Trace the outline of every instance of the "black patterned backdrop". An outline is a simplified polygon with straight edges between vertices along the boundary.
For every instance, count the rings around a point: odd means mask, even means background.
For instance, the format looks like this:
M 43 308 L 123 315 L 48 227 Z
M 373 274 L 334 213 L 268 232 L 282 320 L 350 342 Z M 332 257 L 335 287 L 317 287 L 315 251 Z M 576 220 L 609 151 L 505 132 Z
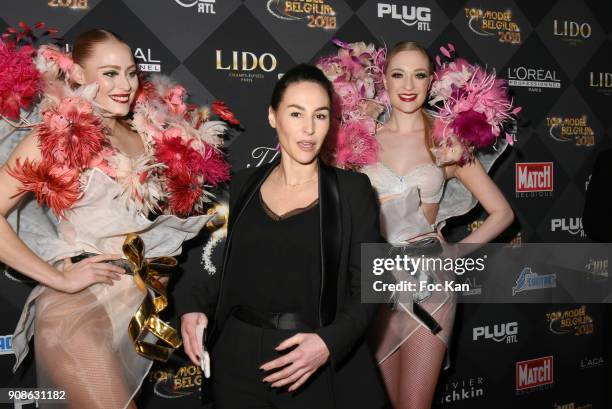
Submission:
M 517 104 L 523 107 L 516 145 L 503 156 L 492 174 L 516 213 L 516 223 L 497 240 L 508 242 L 586 242 L 580 216 L 595 154 L 610 145 L 612 134 L 612 3 L 598 0 L 414 0 L 132 0 L 3 0 L 0 4 L 0 31 L 18 23 L 43 21 L 61 31 L 68 42 L 87 29 L 102 27 L 118 32 L 132 47 L 142 70 L 168 74 L 188 88 L 194 102 L 208 103 L 217 98 L 225 100 L 242 122 L 245 131 L 228 143 L 233 170 L 258 165 L 274 159 L 275 133 L 267 126 L 266 109 L 273 82 L 291 66 L 336 51 L 330 40 L 363 41 L 391 45 L 400 40 L 418 40 L 435 56 L 440 46 L 452 42 L 463 57 L 495 69 L 502 76 L 508 78 Z M 462 305 L 459 310 L 452 346 L 452 368 L 441 375 L 435 402 L 436 408 L 605 408 L 607 388 L 607 317 L 602 306 L 542 304 Z M 156 365 L 144 382 L 138 401 L 141 408 L 199 407 L 198 392 L 203 374 L 178 353 L 169 364 Z M 29 289 L 26 284 L 1 276 L 0 295 L 3 307 L 0 324 L 0 386 L 35 386 L 35 370 L 31 356 L 24 367 L 13 375 L 12 332 Z M 174 288 L 179 295 L 184 276 L 206 274 L 201 265 L 202 244 L 208 239 L 203 236 L 191 243 L 183 258 L 183 277 L 178 276 Z M 478 208 L 447 227 L 445 234 L 453 242 L 477 228 L 486 215 Z M 522 385 L 516 378 L 529 365 L 551 369 L 540 386 Z M 562 336 L 551 330 L 551 321 L 568 316 L 579 317 Z M 608 280 L 607 263 L 594 261 L 592 269 L 597 280 Z M 19 407 L 34 408 L 35 403 L 24 403 Z M 222 245 L 213 254 L 218 259 Z

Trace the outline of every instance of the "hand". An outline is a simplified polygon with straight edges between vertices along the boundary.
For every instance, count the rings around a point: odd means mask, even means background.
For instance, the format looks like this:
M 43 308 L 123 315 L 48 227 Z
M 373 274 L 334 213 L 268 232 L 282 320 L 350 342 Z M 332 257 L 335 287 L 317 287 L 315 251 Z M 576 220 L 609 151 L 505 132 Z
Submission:
M 294 391 L 307 381 L 312 374 L 328 360 L 330 353 L 325 343 L 318 334 L 310 333 L 299 333 L 285 340 L 275 348 L 278 352 L 284 350 L 292 346 L 297 345 L 295 349 L 285 355 L 268 362 L 259 368 L 266 371 L 278 368 L 285 367 L 263 379 L 264 382 L 270 382 L 272 387 L 280 387 L 289 384 L 291 384 L 287 391 Z
M 120 280 L 125 271 L 124 269 L 115 265 L 105 262 L 118 259 L 122 256 L 116 255 L 102 254 L 100 255 L 92 256 L 73 264 L 69 258 L 65 258 L 62 270 L 58 270 L 59 276 L 58 283 L 52 287 L 59 291 L 70 293 L 75 293 L 96 283 L 103 283 L 113 285 L 115 281 Z
M 194 364 L 199 367 L 201 362 L 201 356 L 200 356 L 202 348 L 198 343 L 196 333 L 196 325 L 201 324 L 207 327 L 208 323 L 207 317 L 204 313 L 198 312 L 190 312 L 192 313 L 187 313 L 181 316 L 181 335 L 182 335 L 184 351 Z

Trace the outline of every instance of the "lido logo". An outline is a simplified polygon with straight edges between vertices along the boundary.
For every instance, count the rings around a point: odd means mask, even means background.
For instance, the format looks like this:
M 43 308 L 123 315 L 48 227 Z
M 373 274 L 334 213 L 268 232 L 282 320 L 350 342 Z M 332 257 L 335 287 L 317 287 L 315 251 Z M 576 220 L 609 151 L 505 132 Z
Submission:
M 576 38 L 580 37 L 586 39 L 590 37 L 592 33 L 592 29 L 589 23 L 580 23 L 573 21 L 566 21 L 568 20 L 560 21 L 555 19 L 553 23 L 553 35 L 558 36 L 569 38 Z
M 264 53 L 258 56 L 254 53 L 247 51 L 231 51 L 231 62 L 226 61 L 223 57 L 223 50 L 216 50 L 216 70 L 223 70 L 246 71 L 253 71 L 259 68 L 260 69 L 265 72 L 271 72 L 275 70 L 278 64 L 275 56 L 270 53 Z
M 175 0 L 176 3 L 182 7 L 189 8 L 197 6 L 197 12 L 204 14 L 216 14 L 214 8 L 216 0 Z
M 378 18 L 382 18 L 389 15 L 391 19 L 402 21 L 401 22 L 405 25 L 410 27 L 416 24 L 419 31 L 430 31 L 431 15 L 431 9 L 427 7 L 417 6 L 408 6 L 406 5 L 398 6 L 394 4 L 378 3 L 377 14 Z

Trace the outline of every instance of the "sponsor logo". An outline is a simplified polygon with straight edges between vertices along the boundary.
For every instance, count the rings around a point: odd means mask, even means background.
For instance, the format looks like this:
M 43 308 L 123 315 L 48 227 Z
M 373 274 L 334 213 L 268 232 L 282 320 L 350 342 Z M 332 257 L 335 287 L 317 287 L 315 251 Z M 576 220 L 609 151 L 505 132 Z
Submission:
M 255 161 L 247 163 L 246 168 L 254 167 L 258 167 L 265 164 L 273 162 L 280 154 L 280 150 L 275 147 L 267 147 L 263 146 L 254 148 L 251 152 L 251 157 Z
M 522 361 L 516 363 L 516 391 L 518 392 L 553 384 L 553 355 L 545 357 Z
M 594 357 L 586 357 L 581 359 L 580 362 L 580 368 L 583 369 L 589 369 L 602 366 L 606 363 L 605 362 L 603 356 L 596 356 Z
M 593 333 L 594 325 L 592 318 L 587 313 L 586 305 L 573 309 L 552 312 L 545 315 L 549 324 L 549 329 L 553 334 L 560 335 L 572 334 L 577 336 L 580 335 L 588 335 Z
M 561 88 L 561 81 L 555 70 L 550 70 L 542 68 L 536 68 L 521 66 L 516 67 L 508 67 L 507 71 L 508 85 L 515 87 L 527 87 L 530 92 L 542 92 L 542 88 L 553 88 L 557 89 Z
M 475 220 L 466 226 L 469 232 L 473 232 L 477 230 L 484 222 L 483 220 Z
M 552 274 L 540 275 L 532 270 L 530 267 L 524 267 L 521 271 L 516 281 L 516 285 L 512 287 L 512 294 L 513 296 L 520 292 L 540 289 L 549 288 L 556 288 L 556 274 Z
M 216 52 L 216 64 L 215 69 L 223 71 L 227 71 L 230 78 L 238 79 L 239 81 L 251 83 L 256 80 L 265 78 L 265 74 L 269 73 L 277 69 L 278 64 L 277 59 L 272 53 L 265 53 L 259 54 L 249 51 L 237 51 L 235 50 L 228 52 L 218 49 Z
M 497 37 L 499 42 L 513 44 L 521 44 L 521 30 L 519 25 L 513 19 L 511 10 L 497 10 L 474 8 L 465 8 L 465 16 L 468 21 L 468 26 L 471 31 L 480 36 L 489 37 Z
M 198 13 L 205 14 L 216 14 L 215 10 L 215 6 L 216 0 L 174 0 L 177 4 L 185 8 L 192 8 L 192 7 L 196 9 Z
M 4 355 L 7 354 L 12 354 L 14 353 L 12 343 L 12 335 L 3 335 L 5 336 L 0 336 L 0 354 Z
M 337 25 L 337 18 L 336 13 L 332 6 L 323 0 L 300 0 L 296 1 L 282 0 L 268 0 L 266 7 L 269 13 L 276 18 L 286 21 L 295 21 L 306 20 L 308 28 L 332 29 L 336 29 Z
M 479 397 L 483 397 L 485 393 L 484 377 L 477 377 L 451 381 L 446 383 L 440 397 L 439 402 L 442 404 L 468 400 Z
M 588 273 L 588 277 L 597 282 L 606 282 L 608 279 L 608 259 L 589 259 L 588 263 L 585 266 L 585 268 Z
M 595 134 L 593 130 L 589 125 L 587 115 L 583 115 L 579 117 L 548 117 L 546 118 L 550 136 L 556 141 L 565 143 L 574 141 L 576 146 L 591 147 L 595 145 Z
M 83 9 L 88 9 L 89 5 L 88 4 L 88 0 L 48 0 L 48 7 L 60 8 Z
M 151 48 L 136 48 L 134 51 L 134 57 L 138 65 L 140 70 L 146 72 L 161 72 L 161 61 L 153 58 Z
M 389 18 L 400 21 L 405 25 L 409 27 L 414 27 L 420 31 L 431 31 L 430 25 L 431 21 L 431 10 L 429 7 L 419 6 L 413 6 L 403 5 L 399 6 L 394 4 L 378 3 L 377 8 L 377 18 Z
M 587 237 L 583 230 L 582 219 L 581 217 L 571 217 L 569 218 L 555 218 L 551 219 L 551 232 L 562 231 L 567 232 L 572 235 L 577 235 L 580 237 Z
M 528 163 L 515 163 L 515 187 L 516 197 L 548 197 L 552 196 L 553 188 L 553 162 L 530 162 Z
M 504 342 L 508 344 L 517 342 L 518 330 L 518 322 L 508 322 L 510 323 L 496 324 L 489 326 L 473 327 L 473 341 L 477 341 L 483 339 L 488 340 L 492 340 L 496 342 Z
M 147 380 L 154 385 L 154 391 L 155 395 L 165 398 L 174 398 L 191 395 L 199 391 L 202 383 L 202 370 L 197 366 L 190 364 L 178 368 L 176 372 L 172 369 L 153 370 L 148 373 Z
M 608 72 L 597 72 L 591 71 L 589 74 L 589 81 L 588 86 L 595 89 L 601 93 L 607 96 L 612 95 L 612 73 Z
M 555 19 L 553 22 L 553 35 L 558 37 L 572 45 L 576 45 L 591 37 L 592 29 L 589 23 Z

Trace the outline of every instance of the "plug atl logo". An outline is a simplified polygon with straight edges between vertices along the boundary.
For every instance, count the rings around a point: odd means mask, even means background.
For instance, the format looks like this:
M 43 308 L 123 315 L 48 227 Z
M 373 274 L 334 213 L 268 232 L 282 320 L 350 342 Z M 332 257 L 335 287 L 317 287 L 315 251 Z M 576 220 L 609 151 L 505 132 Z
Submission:
M 431 9 L 427 7 L 421 7 L 401 5 L 401 12 L 398 12 L 398 5 L 392 4 L 378 3 L 377 14 L 378 18 L 382 18 L 386 15 L 390 15 L 392 19 L 399 20 L 406 26 L 413 26 L 417 23 L 417 29 L 421 31 L 430 31 L 431 13 Z
M 554 232 L 558 230 L 569 232 L 570 234 L 575 235 L 581 233 L 583 230 L 582 220 L 581 217 L 575 217 L 573 218 L 559 218 L 551 219 L 551 231 Z
M 506 343 L 517 343 L 518 326 L 518 322 L 508 322 L 510 323 L 499 324 L 495 324 L 492 326 L 473 327 L 473 341 L 477 341 L 481 338 L 494 340 L 496 342 L 506 341 Z
M 214 5 L 216 0 L 175 0 L 175 2 L 181 6 L 186 8 L 190 8 L 197 5 L 197 9 L 198 13 L 209 14 L 216 14 L 214 9 Z
M 519 391 L 549 384 L 553 384 L 553 356 L 548 356 L 546 357 L 538 358 L 525 361 L 516 362 L 516 390 Z

